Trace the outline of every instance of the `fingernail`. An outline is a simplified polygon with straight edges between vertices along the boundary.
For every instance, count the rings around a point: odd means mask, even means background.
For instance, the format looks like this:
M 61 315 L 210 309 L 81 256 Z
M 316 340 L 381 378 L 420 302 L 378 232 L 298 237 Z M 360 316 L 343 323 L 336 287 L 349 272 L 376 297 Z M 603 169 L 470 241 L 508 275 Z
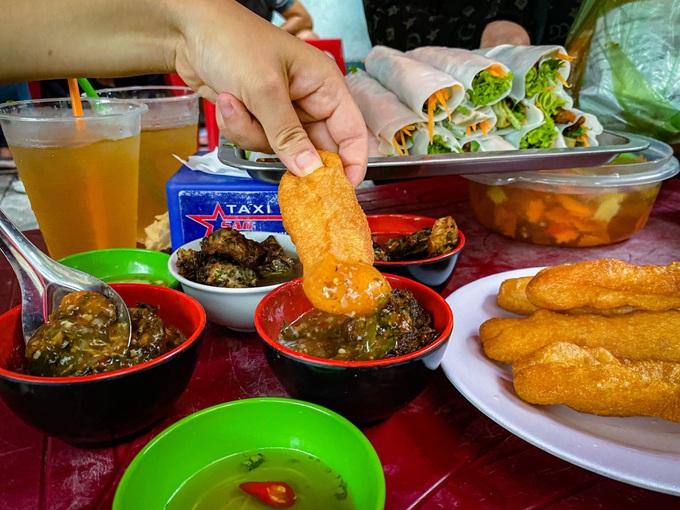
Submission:
M 311 151 L 305 151 L 293 157 L 293 160 L 297 168 L 297 174 L 303 177 L 312 173 L 317 169 L 323 166 L 323 164 L 318 154 Z
M 229 99 L 221 97 L 218 97 L 218 105 L 221 113 L 224 118 L 228 118 L 232 116 L 234 109 L 233 105 Z

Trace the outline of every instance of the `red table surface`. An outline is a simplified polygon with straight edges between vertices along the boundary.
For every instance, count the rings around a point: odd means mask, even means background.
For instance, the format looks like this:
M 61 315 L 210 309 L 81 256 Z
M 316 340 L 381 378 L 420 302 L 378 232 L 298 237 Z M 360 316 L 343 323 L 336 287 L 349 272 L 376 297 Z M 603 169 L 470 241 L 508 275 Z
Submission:
M 424 392 L 407 407 L 383 423 L 363 429 L 382 461 L 386 479 L 386 509 L 521 508 L 574 508 L 627 509 L 679 507 L 680 499 L 609 479 L 570 464 L 523 441 L 484 416 L 454 388 L 440 369 Z M 148 441 L 172 423 L 196 411 L 222 402 L 252 397 L 286 395 L 266 363 L 256 334 L 241 334 L 209 324 L 196 370 L 189 386 L 167 416 L 149 432 L 127 444 L 105 449 L 80 449 L 42 435 L 18 419 L 4 404 L 0 402 L 0 509 L 110 509 L 115 489 L 127 465 Z M 665 181 L 647 226 L 630 240 L 608 247 L 581 249 L 552 248 L 520 243 L 489 232 L 473 219 L 469 206 L 466 181 L 458 177 L 442 177 L 378 185 L 357 191 L 366 213 L 414 213 L 435 217 L 452 214 L 468 239 L 455 274 L 443 295 L 481 277 L 507 270 L 610 257 L 641 264 L 666 264 L 680 258 L 680 179 Z M 20 302 L 20 289 L 8 263 L 0 259 L 0 312 Z M 42 247 L 39 231 L 28 235 Z

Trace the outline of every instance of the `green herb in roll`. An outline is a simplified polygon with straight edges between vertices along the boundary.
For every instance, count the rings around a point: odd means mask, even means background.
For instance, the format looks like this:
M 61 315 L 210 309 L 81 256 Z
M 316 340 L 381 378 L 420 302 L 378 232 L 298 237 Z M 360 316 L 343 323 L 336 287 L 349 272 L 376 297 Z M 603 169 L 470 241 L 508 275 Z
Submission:
M 472 87 L 467 91 L 470 101 L 476 106 L 484 106 L 494 102 L 511 88 L 513 76 L 512 72 L 506 72 L 499 64 L 495 64 L 479 72 L 472 81 Z
M 515 101 L 507 97 L 490 107 L 497 116 L 496 128 L 501 129 L 506 128 L 511 126 L 515 129 L 520 129 L 526 118 L 526 107 L 522 101 Z
M 549 88 L 549 87 L 554 86 L 559 82 L 566 86 L 567 85 L 561 75 L 560 70 L 564 64 L 565 60 L 571 58 L 565 55 L 557 55 L 561 58 L 546 59 L 538 67 L 534 66 L 527 73 L 525 79 L 525 93 L 526 97 L 530 97 Z
M 539 108 L 548 116 L 552 118 L 556 121 L 554 122 L 561 123 L 554 119 L 554 118 L 567 103 L 566 99 L 560 96 L 551 90 L 545 90 L 537 95 L 535 104 Z
M 519 149 L 531 149 L 538 148 L 543 149 L 551 147 L 553 140 L 557 137 L 558 133 L 555 129 L 555 125 L 551 118 L 547 117 L 546 116 L 544 124 L 530 131 L 521 138 L 519 145 Z
M 462 145 L 463 152 L 477 152 L 480 150 L 481 146 L 479 142 L 474 140 L 472 140 Z
M 450 146 L 444 138 L 440 135 L 434 135 L 433 140 L 428 146 L 427 151 L 428 154 L 445 154 L 461 152 L 459 148 Z

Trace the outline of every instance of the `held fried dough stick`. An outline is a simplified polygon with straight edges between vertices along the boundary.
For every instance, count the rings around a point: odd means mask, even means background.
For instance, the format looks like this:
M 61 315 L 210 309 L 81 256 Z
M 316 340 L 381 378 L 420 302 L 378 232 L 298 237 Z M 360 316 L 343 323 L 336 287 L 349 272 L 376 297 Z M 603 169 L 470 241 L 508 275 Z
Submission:
M 529 403 L 542 405 L 563 404 L 577 411 L 604 416 L 653 416 L 676 422 L 680 422 L 680 363 L 657 361 L 631 361 L 617 358 L 604 348 L 588 348 L 565 342 L 558 342 L 549 345 L 517 361 L 513 366 L 514 387 L 519 397 Z
M 680 262 L 674 262 L 666 266 L 654 265 L 636 265 L 613 259 L 598 259 L 596 260 L 555 266 L 539 271 L 526 286 L 527 299 L 537 307 L 556 311 L 583 312 L 592 313 L 640 310 L 661 311 L 680 309 Z
M 284 226 L 296 246 L 303 269 L 303 289 L 306 296 L 317 309 L 330 313 L 352 316 L 363 316 L 373 314 L 387 298 L 391 290 L 387 281 L 373 265 L 373 248 L 371 234 L 366 217 L 357 200 L 353 187 L 345 176 L 340 158 L 334 153 L 319 151 L 324 166 L 304 177 L 297 177 L 288 172 L 282 177 L 279 186 L 279 202 Z
M 680 362 L 680 311 L 652 312 L 640 311 L 610 316 L 590 314 L 570 315 L 540 309 L 527 318 L 492 318 L 480 325 L 479 336 L 484 352 L 489 358 L 509 364 L 555 341 L 563 341 L 586 347 L 603 347 L 617 357 L 632 360 L 651 360 Z

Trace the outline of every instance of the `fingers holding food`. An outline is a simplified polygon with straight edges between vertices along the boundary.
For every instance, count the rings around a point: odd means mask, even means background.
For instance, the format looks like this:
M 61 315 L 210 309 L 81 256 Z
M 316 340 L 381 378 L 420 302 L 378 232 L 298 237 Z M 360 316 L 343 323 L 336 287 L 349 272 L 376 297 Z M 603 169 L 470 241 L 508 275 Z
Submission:
M 345 175 L 340 158 L 336 153 L 318 151 L 324 165 L 305 177 L 298 177 L 286 172 L 279 185 L 279 202 L 284 226 L 296 246 L 303 269 L 303 288 L 307 297 L 317 309 L 331 313 L 358 316 L 374 313 L 389 294 L 391 289 L 384 277 L 373 267 L 373 246 L 370 229 L 365 214 L 358 202 L 352 185 Z
M 556 342 L 548 345 L 513 363 L 514 386 L 518 395 L 528 403 L 541 405 L 564 404 L 578 411 L 605 416 L 655 416 L 680 423 L 680 364 L 661 361 L 631 361 L 617 358 L 607 349 L 582 347 L 566 342 Z
M 613 259 L 600 259 L 574 264 L 564 264 L 544 269 L 534 276 L 526 287 L 526 293 L 530 302 L 537 307 L 560 311 L 583 309 L 588 312 L 599 310 L 627 312 L 633 310 L 663 311 L 680 308 L 680 262 L 675 262 L 665 266 L 645 265 L 636 265 Z

